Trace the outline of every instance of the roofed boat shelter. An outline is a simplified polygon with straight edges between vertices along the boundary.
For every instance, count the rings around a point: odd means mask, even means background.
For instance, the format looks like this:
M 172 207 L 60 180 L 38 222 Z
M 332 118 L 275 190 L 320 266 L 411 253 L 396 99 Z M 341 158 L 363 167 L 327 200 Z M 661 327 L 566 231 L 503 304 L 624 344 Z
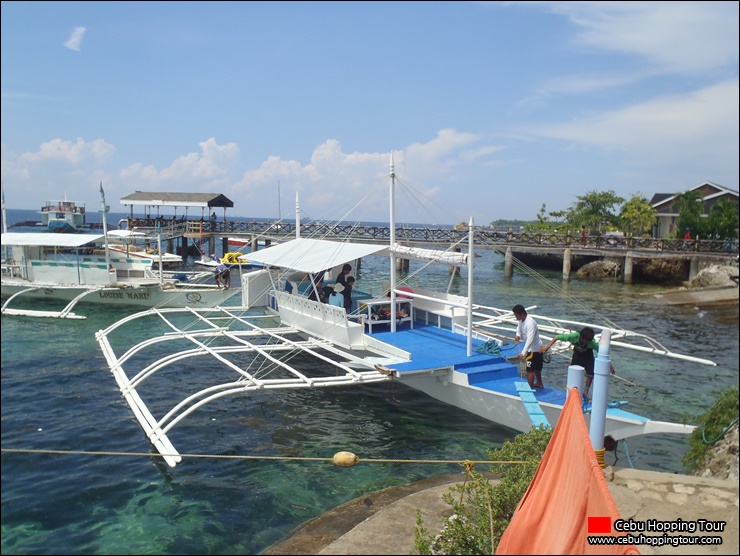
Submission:
M 158 216 L 161 207 L 174 207 L 177 214 L 177 207 L 184 207 L 186 216 L 189 207 L 201 208 L 201 217 L 207 217 L 206 212 L 216 208 L 223 208 L 225 217 L 226 208 L 233 208 L 235 203 L 222 194 L 204 193 L 149 192 L 138 191 L 121 199 L 121 204 L 131 207 L 129 212 L 133 218 L 134 206 L 143 206 L 145 214 L 151 214 L 146 207 L 156 207 Z

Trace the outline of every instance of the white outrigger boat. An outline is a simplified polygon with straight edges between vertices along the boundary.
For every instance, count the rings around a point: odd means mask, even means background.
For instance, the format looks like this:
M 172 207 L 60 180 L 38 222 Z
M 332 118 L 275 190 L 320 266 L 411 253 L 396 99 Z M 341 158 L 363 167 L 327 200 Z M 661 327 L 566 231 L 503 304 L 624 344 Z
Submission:
M 541 424 L 555 425 L 566 400 L 565 384 L 533 391 L 506 356 L 516 356 L 519 347 L 513 342 L 517 323 L 511 311 L 473 304 L 473 222 L 471 218 L 467 253 L 412 248 L 395 244 L 393 209 L 394 172 L 391 161 L 391 240 L 389 245 L 327 241 L 300 237 L 299 227 L 296 239 L 248 255 L 250 261 L 262 263 L 265 268 L 243 274 L 243 306 L 200 310 L 154 309 L 126 317 L 95 335 L 123 395 L 149 440 L 168 464 L 173 467 L 183 459 L 169 437 L 173 427 L 210 402 L 232 395 L 240 399 L 268 390 L 347 386 L 396 380 L 432 397 L 519 432 Z M 344 308 L 308 299 L 313 280 L 298 284 L 299 277 L 328 272 L 334 279 L 344 264 L 373 255 L 389 256 L 390 278 L 387 290 L 376 296 L 354 290 L 353 309 L 349 315 Z M 397 283 L 396 258 L 423 260 L 458 267 L 468 266 L 468 296 L 417 288 L 412 290 Z M 617 440 L 650 433 L 690 433 L 694 426 L 658 421 L 625 411 L 620 403 L 607 406 L 604 432 Z M 602 331 L 612 345 L 713 366 L 713 362 L 672 352 L 647 336 L 615 328 Z M 176 371 L 181 399 L 162 400 L 160 395 L 148 395 L 148 383 Z M 548 319 L 528 308 L 538 322 L 543 340 L 588 324 Z M 163 331 L 131 346 L 127 330 Z M 554 344 L 553 351 L 568 351 L 569 345 Z M 591 404 L 584 404 L 587 421 Z M 295 284 L 286 292 L 286 280 Z
M 225 289 L 215 284 L 211 273 L 166 273 L 153 270 L 153 258 L 132 257 L 109 248 L 105 216 L 107 207 L 103 198 L 103 234 L 2 233 L 3 256 L 0 292 L 4 301 L 1 309 L 2 315 L 80 319 L 86 317 L 73 312 L 78 303 L 92 303 L 110 306 L 161 308 L 209 308 L 221 305 L 240 292 L 239 288 Z M 15 302 L 26 300 L 58 300 L 66 303 L 62 310 L 45 310 L 11 307 Z
M 144 233 L 123 229 L 108 231 L 108 238 L 109 240 L 108 249 L 117 254 L 121 254 L 128 258 L 146 260 L 151 260 L 152 264 L 155 268 L 170 269 L 177 268 L 181 266 L 183 262 L 182 256 L 157 249 L 147 249 L 146 244 L 153 240 Z M 120 240 L 120 244 L 115 242 Z

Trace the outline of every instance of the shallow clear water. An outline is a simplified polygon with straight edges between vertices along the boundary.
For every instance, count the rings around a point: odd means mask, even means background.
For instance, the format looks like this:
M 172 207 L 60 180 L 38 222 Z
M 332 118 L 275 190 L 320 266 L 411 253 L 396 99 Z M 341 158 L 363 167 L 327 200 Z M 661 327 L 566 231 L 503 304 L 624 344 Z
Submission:
M 151 453 L 150 446 L 119 392 L 93 334 L 127 314 L 87 307 L 85 322 L 2 317 L 2 448 L 111 452 L 107 455 L 2 453 L 2 553 L 45 554 L 239 554 L 259 552 L 287 535 L 293 528 L 340 504 L 373 491 L 438 474 L 462 472 L 457 464 L 363 462 L 351 468 L 339 468 L 326 461 L 342 449 L 356 453 L 361 459 L 442 460 L 487 459 L 487 452 L 515 433 L 438 402 L 405 387 L 386 383 L 359 387 L 258 393 L 242 398 L 225 398 L 194 413 L 175 428 L 170 437 L 182 453 L 256 456 L 252 459 L 189 458 L 172 470 L 156 458 L 115 453 Z M 649 334 L 670 349 L 718 361 L 717 368 L 634 353 L 614 347 L 610 353 L 618 375 L 638 385 L 612 379 L 609 398 L 629 400 L 628 410 L 662 420 L 679 421 L 707 410 L 718 391 L 738 383 L 738 324 L 726 324 L 721 316 L 691 308 L 658 307 L 650 300 L 657 287 L 573 281 L 564 285 L 558 272 L 537 280 L 517 272 L 509 282 L 503 279 L 503 258 L 491 251 L 481 251 L 476 263 L 475 301 L 508 309 L 515 304 L 537 305 L 540 313 L 599 323 L 597 313 L 628 329 Z M 658 435 L 628 440 L 632 465 L 641 469 L 682 473 L 681 460 L 687 449 L 685 436 Z M 386 270 L 378 261 L 367 260 L 358 276 L 358 289 L 381 285 Z M 545 367 L 544 379 L 552 385 L 565 378 L 566 359 L 556 359 Z M 432 271 L 438 285 L 450 279 L 444 266 Z M 466 293 L 467 282 L 456 278 L 452 288 Z M 620 465 L 630 465 L 620 444 Z M 257 459 L 261 456 L 293 458 L 282 460 Z M 161 395 L 167 397 L 170 386 L 162 384 Z

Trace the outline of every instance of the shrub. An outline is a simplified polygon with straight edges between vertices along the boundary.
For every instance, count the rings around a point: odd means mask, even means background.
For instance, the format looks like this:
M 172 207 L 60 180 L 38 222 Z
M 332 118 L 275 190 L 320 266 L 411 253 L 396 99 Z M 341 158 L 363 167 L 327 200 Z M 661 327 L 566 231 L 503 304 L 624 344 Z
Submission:
M 501 474 L 498 483 L 492 482 L 480 472 L 472 470 L 468 482 L 452 486 L 443 497 L 445 502 L 451 505 L 454 513 L 444 524 L 442 530 L 434 536 L 425 528 L 420 514 L 417 510 L 417 523 L 415 531 L 415 554 L 493 554 L 502 535 L 509 523 L 517 506 L 532 480 L 552 434 L 552 428 L 545 426 L 540 426 L 526 433 L 518 435 L 511 441 L 507 441 L 499 448 L 488 452 L 489 458 L 493 461 L 520 462 L 524 463 L 494 464 L 490 466 L 491 473 Z
M 721 392 L 711 408 L 697 419 L 698 423 L 697 429 L 692 432 L 688 439 L 690 449 L 681 461 L 689 474 L 704 466 L 709 455 L 713 444 L 720 439 L 729 427 L 738 420 L 740 411 L 739 406 L 739 387 L 734 387 Z

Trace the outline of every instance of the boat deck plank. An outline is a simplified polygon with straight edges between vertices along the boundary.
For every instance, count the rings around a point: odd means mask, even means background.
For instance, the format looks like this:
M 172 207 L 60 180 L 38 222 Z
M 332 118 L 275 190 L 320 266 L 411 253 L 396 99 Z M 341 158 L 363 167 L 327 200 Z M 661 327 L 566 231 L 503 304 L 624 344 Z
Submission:
M 374 338 L 414 354 L 414 359 L 410 362 L 397 364 L 392 367 L 400 373 L 429 369 L 451 367 L 462 373 L 484 373 L 488 369 L 499 367 L 503 361 L 507 365 L 480 382 L 469 377 L 470 383 L 477 387 L 519 397 L 515 382 L 521 381 L 517 366 L 510 364 L 502 357 L 473 351 L 472 357 L 467 357 L 467 339 L 463 336 L 433 325 L 416 323 L 413 330 L 405 328 L 394 333 L 387 330 L 372 333 Z M 533 392 L 537 401 L 556 404 L 564 404 L 566 396 L 566 392 L 563 384 L 563 388 L 546 387 Z M 473 339 L 473 350 L 484 341 Z

